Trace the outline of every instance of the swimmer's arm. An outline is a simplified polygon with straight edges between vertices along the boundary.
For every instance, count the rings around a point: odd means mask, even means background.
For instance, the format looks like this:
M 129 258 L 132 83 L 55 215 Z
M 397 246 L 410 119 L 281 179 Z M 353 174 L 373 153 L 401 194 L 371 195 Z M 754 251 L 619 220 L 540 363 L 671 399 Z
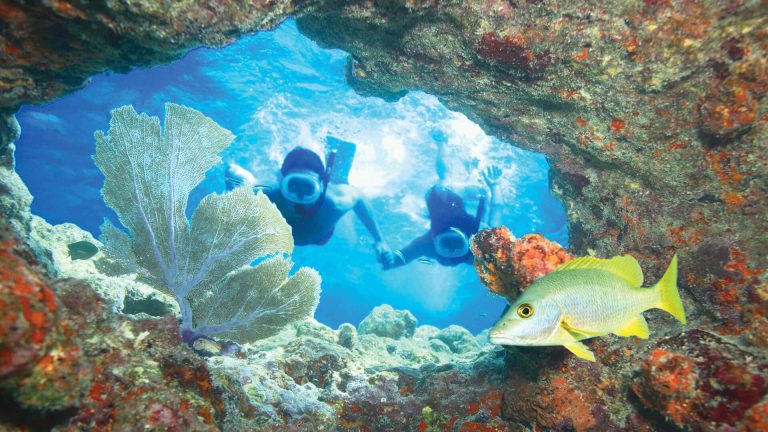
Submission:
M 381 232 L 377 223 L 373 217 L 371 208 L 363 198 L 359 198 L 356 202 L 353 208 L 355 213 L 360 220 L 369 232 L 373 238 L 375 243 L 380 243 L 384 242 Z
M 480 224 L 486 227 L 497 227 L 501 225 L 500 209 L 501 203 L 499 188 L 497 185 L 490 188 L 490 199 L 487 200 L 486 209 Z
M 502 204 L 501 194 L 499 184 L 502 171 L 498 166 L 491 166 L 482 173 L 489 190 L 488 210 L 483 221 L 488 227 L 497 227 L 501 225 L 500 214 L 500 208 Z
M 435 258 L 432 239 L 429 233 L 427 233 L 413 240 L 412 242 L 402 249 L 393 251 L 395 258 L 394 263 L 388 268 L 394 268 L 402 266 L 420 257 L 426 257 Z
M 363 199 L 359 197 L 354 206 L 354 211 L 363 224 L 370 233 L 374 240 L 373 247 L 376 254 L 377 261 L 381 263 L 386 267 L 390 264 L 393 256 L 390 248 L 386 241 L 384 240 L 379 227 L 372 215 L 371 209 L 367 202 Z

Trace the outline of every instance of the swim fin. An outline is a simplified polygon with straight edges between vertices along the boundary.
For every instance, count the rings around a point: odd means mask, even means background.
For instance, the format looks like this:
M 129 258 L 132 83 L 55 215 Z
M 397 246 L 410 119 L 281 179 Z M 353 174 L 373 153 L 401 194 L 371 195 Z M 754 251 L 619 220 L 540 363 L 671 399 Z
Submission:
M 330 166 L 330 182 L 338 184 L 349 184 L 349 175 L 356 151 L 356 144 L 336 138 L 329 135 L 326 138 L 326 149 L 327 153 L 335 152 L 334 158 L 326 157 L 327 162 L 332 160 L 332 166 Z

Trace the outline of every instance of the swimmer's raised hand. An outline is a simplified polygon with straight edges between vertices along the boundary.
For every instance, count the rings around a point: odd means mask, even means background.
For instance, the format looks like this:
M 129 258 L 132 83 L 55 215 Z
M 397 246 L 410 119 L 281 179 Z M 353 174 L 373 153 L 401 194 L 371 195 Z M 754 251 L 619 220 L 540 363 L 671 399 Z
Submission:
M 492 188 L 498 184 L 500 180 L 502 173 L 502 169 L 497 165 L 491 165 L 481 172 L 484 180 L 488 186 L 488 187 Z

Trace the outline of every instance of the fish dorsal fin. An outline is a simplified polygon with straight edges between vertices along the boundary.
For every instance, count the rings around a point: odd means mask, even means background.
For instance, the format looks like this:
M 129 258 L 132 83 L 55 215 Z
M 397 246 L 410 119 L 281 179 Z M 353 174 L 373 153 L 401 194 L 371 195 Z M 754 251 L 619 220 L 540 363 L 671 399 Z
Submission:
M 576 341 L 562 345 L 571 352 L 578 357 L 592 362 L 596 361 L 594 353 L 589 350 L 586 345 L 581 342 Z
M 625 337 L 636 336 L 643 339 L 647 339 L 649 336 L 649 330 L 648 325 L 646 321 L 642 315 L 637 316 L 632 318 L 627 322 L 626 322 L 624 327 L 613 333 L 617 335 Z
M 555 271 L 559 271 L 581 269 L 598 269 L 610 272 L 624 279 L 633 287 L 641 287 L 643 280 L 642 270 L 635 258 L 630 255 L 623 255 L 614 257 L 610 259 L 603 259 L 591 257 L 583 257 L 570 260 L 558 267 Z
M 570 325 L 564 320 L 560 324 L 561 328 L 569 334 L 575 338 L 573 339 L 579 340 L 599 336 L 603 335 L 595 332 L 591 332 L 587 330 L 579 329 L 575 328 Z

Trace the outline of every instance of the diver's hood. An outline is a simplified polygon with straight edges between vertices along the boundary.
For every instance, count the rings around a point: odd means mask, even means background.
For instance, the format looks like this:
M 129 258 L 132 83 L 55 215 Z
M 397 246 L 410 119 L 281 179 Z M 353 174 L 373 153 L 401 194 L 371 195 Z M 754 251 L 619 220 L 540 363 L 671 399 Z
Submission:
M 467 236 L 459 229 L 451 226 L 450 228 L 433 237 L 433 242 L 436 253 L 442 257 L 447 258 L 458 258 L 466 255 L 470 250 L 470 245 Z
M 315 172 L 293 172 L 284 176 L 280 184 L 280 189 L 282 194 L 285 199 L 291 202 L 302 205 L 310 205 L 315 203 L 323 193 L 323 188 L 319 178 Z

